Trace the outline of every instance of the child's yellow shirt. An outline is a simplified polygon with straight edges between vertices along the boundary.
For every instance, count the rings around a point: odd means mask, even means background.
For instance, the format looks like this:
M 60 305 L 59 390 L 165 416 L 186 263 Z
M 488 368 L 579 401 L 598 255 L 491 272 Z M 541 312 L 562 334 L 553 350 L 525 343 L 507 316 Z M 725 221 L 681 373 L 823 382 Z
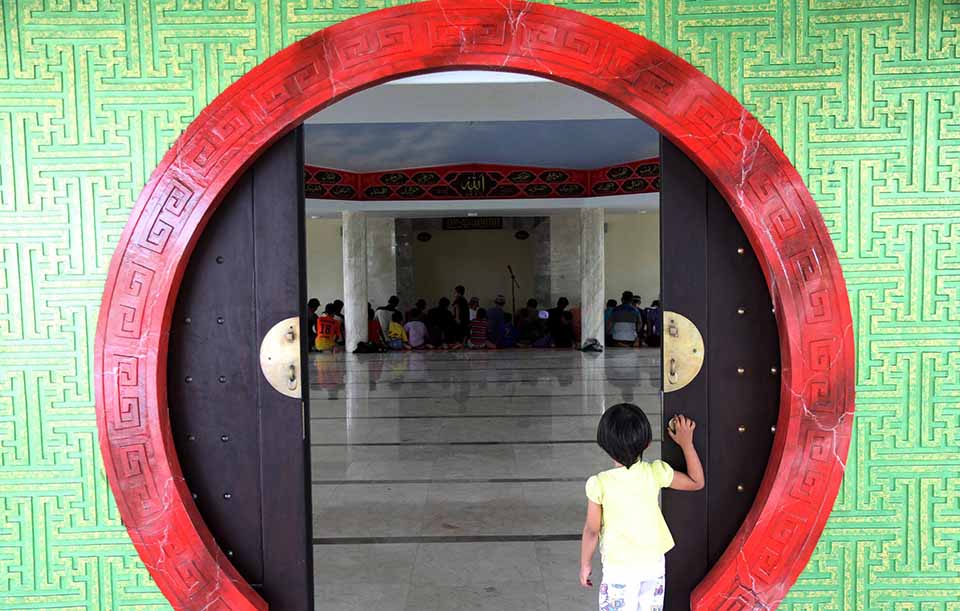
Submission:
M 660 459 L 651 463 L 640 461 L 629 469 L 620 467 L 602 472 L 589 478 L 586 484 L 586 494 L 589 500 L 602 506 L 602 522 L 600 548 L 604 570 L 627 570 L 648 567 L 661 560 L 666 551 L 674 547 L 674 541 L 661 512 L 658 501 L 660 489 L 671 485 L 674 470 Z
M 387 330 L 387 340 L 402 340 L 405 344 L 408 340 L 406 332 L 401 324 L 391 321 Z

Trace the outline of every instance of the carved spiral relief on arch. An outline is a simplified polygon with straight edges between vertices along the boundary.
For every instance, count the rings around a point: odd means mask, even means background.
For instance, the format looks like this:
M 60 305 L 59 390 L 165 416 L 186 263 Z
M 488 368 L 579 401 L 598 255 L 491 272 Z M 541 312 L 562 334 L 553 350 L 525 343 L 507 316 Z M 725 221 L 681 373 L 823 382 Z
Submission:
M 96 337 L 96 382 L 98 425 L 105 468 L 124 523 L 143 561 L 167 598 L 178 609 L 235 610 L 266 609 L 266 603 L 246 584 L 214 542 L 186 488 L 176 456 L 167 415 L 165 365 L 173 305 L 190 254 L 206 223 L 233 182 L 265 148 L 313 113 L 354 92 L 400 76 L 447 69 L 511 70 L 551 78 L 600 96 L 650 123 L 678 146 L 705 172 L 731 205 L 762 265 L 776 306 L 782 353 L 781 409 L 774 444 L 759 494 L 734 541 L 691 597 L 694 610 L 773 608 L 781 601 L 811 556 L 839 489 L 853 425 L 854 351 L 850 308 L 838 260 L 821 215 L 801 179 L 772 138 L 735 99 L 685 61 L 643 37 L 578 12 L 537 4 L 506 4 L 491 0 L 464 0 L 456 4 L 428 2 L 372 12 L 324 29 L 276 54 L 232 85 L 199 114 L 163 159 L 141 193 L 111 262 Z

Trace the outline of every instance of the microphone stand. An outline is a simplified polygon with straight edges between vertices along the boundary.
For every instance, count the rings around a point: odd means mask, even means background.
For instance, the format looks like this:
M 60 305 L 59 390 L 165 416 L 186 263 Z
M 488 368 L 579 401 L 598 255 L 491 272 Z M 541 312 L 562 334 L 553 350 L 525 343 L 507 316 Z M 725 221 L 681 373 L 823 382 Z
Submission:
M 512 314 L 514 320 L 514 324 L 516 324 L 516 305 L 515 292 L 517 288 L 520 288 L 515 276 L 510 265 L 507 266 L 511 279 L 511 292 Z

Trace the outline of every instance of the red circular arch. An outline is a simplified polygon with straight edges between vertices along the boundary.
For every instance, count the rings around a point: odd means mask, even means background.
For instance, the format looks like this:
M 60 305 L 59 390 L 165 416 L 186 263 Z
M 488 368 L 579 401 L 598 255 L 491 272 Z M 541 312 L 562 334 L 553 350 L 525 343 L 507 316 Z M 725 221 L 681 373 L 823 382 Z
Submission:
M 781 409 L 773 448 L 759 494 L 735 539 L 691 597 L 694 610 L 773 608 L 781 601 L 809 559 L 838 493 L 850 440 L 854 402 L 854 344 L 850 309 L 839 262 L 821 215 L 795 169 L 760 123 L 723 89 L 679 57 L 648 40 L 612 24 L 574 11 L 532 3 L 514 5 L 493 0 L 465 0 L 449 6 L 433 1 L 372 12 L 322 30 L 276 54 L 232 85 L 199 114 L 162 160 L 141 193 L 111 261 L 98 324 L 95 355 L 98 428 L 106 472 L 126 528 L 147 568 L 169 601 L 178 609 L 266 609 L 266 603 L 246 584 L 214 542 L 188 492 L 177 459 L 168 418 L 165 383 L 168 336 L 175 299 L 190 254 L 206 223 L 234 181 L 264 149 L 313 113 L 350 94 L 394 78 L 444 69 L 510 70 L 550 78 L 594 94 L 645 120 L 680 147 L 709 177 L 731 205 L 761 263 L 776 306 L 782 353 Z

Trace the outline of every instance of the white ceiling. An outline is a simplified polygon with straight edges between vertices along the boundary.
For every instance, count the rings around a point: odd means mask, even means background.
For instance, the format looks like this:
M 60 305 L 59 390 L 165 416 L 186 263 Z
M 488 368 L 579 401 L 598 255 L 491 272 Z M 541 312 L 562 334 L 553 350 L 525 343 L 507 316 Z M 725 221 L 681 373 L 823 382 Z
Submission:
M 306 125 L 357 123 L 397 123 L 493 121 L 635 119 L 631 115 L 601 99 L 570 86 L 536 77 L 506 72 L 454 71 L 430 74 L 393 81 L 353 94 L 307 119 Z
M 463 163 L 487 163 L 589 169 L 655 156 L 659 153 L 659 134 L 649 125 L 600 99 L 569 86 L 536 77 L 504 72 L 457 71 L 436 73 L 389 82 L 351 96 L 308 118 L 305 124 L 305 159 L 308 164 L 360 172 Z M 383 202 L 351 202 L 307 199 L 307 211 L 310 216 L 331 216 L 345 209 L 392 215 L 435 216 L 448 212 L 535 215 L 588 207 L 650 211 L 658 208 L 658 194 L 579 199 Z

